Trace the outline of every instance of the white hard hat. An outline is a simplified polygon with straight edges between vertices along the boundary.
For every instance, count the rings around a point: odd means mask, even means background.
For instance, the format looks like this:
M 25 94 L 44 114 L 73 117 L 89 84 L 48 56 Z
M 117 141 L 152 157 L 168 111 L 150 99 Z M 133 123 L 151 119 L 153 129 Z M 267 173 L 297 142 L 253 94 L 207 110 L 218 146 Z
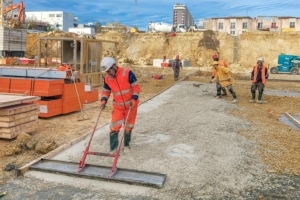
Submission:
M 110 57 L 104 57 L 101 62 L 100 67 L 101 65 L 102 72 L 107 72 L 115 63 L 116 65 L 116 63 L 115 59 L 114 59 Z
M 258 57 L 258 61 L 264 62 L 264 58 L 260 57 L 259 59 Z

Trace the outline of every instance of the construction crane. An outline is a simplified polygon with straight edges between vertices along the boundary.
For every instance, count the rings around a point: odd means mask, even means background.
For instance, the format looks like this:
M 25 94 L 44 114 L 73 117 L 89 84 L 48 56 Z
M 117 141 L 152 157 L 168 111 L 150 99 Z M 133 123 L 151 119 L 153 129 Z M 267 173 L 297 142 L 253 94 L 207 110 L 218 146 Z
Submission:
M 20 3 L 13 4 L 13 2 L 12 0 L 8 1 L 1 0 L 0 13 L 1 17 L 0 18 L 0 24 L 2 27 L 7 26 L 9 26 L 13 28 L 16 27 L 20 26 L 21 24 L 25 22 L 25 9 L 23 1 L 19 2 Z M 15 19 L 13 12 L 14 10 L 19 10 Z M 10 16 L 8 16 L 8 13 L 10 13 Z

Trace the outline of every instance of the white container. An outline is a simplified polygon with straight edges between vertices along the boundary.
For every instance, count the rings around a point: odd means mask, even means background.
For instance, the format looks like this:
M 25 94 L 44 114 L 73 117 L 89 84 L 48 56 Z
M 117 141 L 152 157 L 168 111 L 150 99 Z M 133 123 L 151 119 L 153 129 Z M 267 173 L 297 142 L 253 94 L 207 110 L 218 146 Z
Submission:
M 90 35 L 95 35 L 95 29 L 91 27 L 84 27 L 80 28 L 69 28 L 69 32 L 76 33 L 74 34 L 81 35 L 87 35 L 85 34 Z
M 93 89 L 91 85 L 85 85 L 85 92 L 89 92 L 93 90 L 91 89 Z
M 185 67 L 191 67 L 191 62 L 188 60 L 182 60 L 182 66 Z
M 163 59 L 154 59 L 153 62 L 153 66 L 156 67 L 162 67 L 161 64 L 162 63 L 163 63 Z M 172 66 L 172 64 L 173 60 L 171 59 L 166 59 L 164 62 L 169 63 L 170 66 Z

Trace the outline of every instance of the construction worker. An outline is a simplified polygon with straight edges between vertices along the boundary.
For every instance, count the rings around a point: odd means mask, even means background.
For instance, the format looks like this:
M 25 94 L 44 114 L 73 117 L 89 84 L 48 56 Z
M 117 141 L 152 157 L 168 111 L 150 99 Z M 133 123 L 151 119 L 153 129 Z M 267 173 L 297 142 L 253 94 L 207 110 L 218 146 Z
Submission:
M 257 103 L 265 103 L 262 101 L 262 97 L 265 85 L 266 85 L 266 79 L 268 79 L 268 71 L 267 67 L 262 63 L 264 63 L 264 59 L 263 58 L 259 58 L 256 66 L 255 65 L 251 74 L 251 78 L 252 82 L 251 91 L 252 97 L 250 101 L 248 102 L 253 103 L 254 103 L 256 98 L 256 90 L 258 90 L 258 98 Z
M 180 67 L 182 71 L 182 63 L 180 59 L 179 60 L 179 55 L 176 55 L 176 59 L 173 61 L 172 66 L 174 74 L 174 80 L 177 81 L 178 81 L 179 74 L 180 72 Z
M 110 150 L 113 154 L 116 151 L 119 143 L 118 140 L 118 135 L 122 125 L 125 121 L 128 115 L 125 129 L 124 140 L 124 151 L 125 153 L 129 151 L 132 132 L 135 123 L 139 101 L 140 86 L 134 73 L 130 70 L 116 65 L 116 61 L 110 57 L 104 57 L 101 62 L 102 72 L 106 73 L 104 78 L 104 82 L 101 100 L 101 106 L 104 108 L 111 93 L 113 93 L 113 109 L 110 127 Z
M 221 89 L 222 87 L 226 87 L 231 94 L 232 94 L 233 98 L 233 103 L 237 103 L 237 99 L 236 94 L 232 86 L 233 80 L 232 82 L 231 74 L 230 70 L 226 67 L 219 65 L 218 61 L 213 61 L 213 66 L 216 71 L 216 76 L 210 82 L 210 83 L 215 82 L 219 82 L 220 84 L 220 85 L 217 89 L 217 98 L 220 98 L 221 96 Z
M 219 56 L 217 52 L 213 54 L 212 57 L 213 61 L 217 61 L 218 62 L 220 66 L 228 67 L 227 63 L 223 60 L 221 60 L 220 61 Z M 221 87 L 222 94 L 220 95 L 223 96 L 227 96 L 227 92 L 225 87 Z M 211 79 L 214 79 L 216 72 L 216 71 L 214 68 Z M 216 85 L 217 91 L 220 86 L 220 83 L 218 82 L 216 82 Z M 218 98 L 219 98 L 217 94 L 216 96 Z

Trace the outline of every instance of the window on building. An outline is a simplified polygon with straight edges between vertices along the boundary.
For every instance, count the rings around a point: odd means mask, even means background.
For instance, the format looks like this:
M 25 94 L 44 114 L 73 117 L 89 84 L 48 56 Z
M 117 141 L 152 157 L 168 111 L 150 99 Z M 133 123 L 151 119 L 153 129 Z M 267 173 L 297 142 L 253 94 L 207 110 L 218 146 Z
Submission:
M 247 29 L 248 27 L 248 23 L 247 22 L 243 22 L 242 27 L 243 29 Z
M 223 22 L 219 22 L 219 27 L 218 25 L 219 30 L 222 30 L 223 28 Z
M 274 22 L 271 23 L 271 28 L 276 28 L 276 23 Z
M 62 17 L 62 14 L 56 14 L 56 17 Z
M 230 25 L 230 29 L 235 29 L 235 22 L 231 22 Z
M 258 29 L 262 29 L 263 27 L 263 23 L 261 22 L 259 22 L 257 27 Z
M 49 14 L 49 17 L 55 17 L 55 14 Z
M 295 22 L 290 22 L 290 28 L 295 28 Z
M 235 31 L 231 30 L 230 33 L 230 35 L 235 35 Z

